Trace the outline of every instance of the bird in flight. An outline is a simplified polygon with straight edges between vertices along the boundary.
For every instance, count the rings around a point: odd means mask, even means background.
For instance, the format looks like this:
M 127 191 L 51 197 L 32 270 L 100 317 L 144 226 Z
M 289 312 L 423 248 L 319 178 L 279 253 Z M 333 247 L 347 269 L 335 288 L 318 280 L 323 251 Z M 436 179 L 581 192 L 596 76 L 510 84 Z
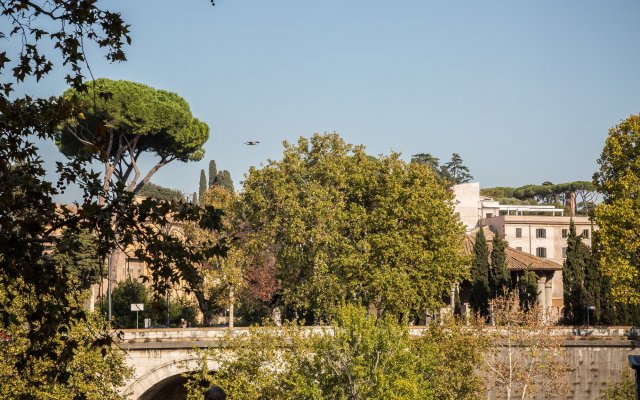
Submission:
M 250 141 L 243 143 L 246 145 L 252 146 L 256 145 L 260 143 L 259 141 Z

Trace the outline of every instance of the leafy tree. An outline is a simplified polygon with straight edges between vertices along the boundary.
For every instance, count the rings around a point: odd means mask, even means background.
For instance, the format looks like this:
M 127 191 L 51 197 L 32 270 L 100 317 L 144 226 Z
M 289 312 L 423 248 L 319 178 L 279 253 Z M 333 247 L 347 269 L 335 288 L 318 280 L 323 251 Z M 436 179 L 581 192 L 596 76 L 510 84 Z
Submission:
M 186 267 L 182 261 L 189 254 L 178 240 L 154 231 L 147 223 L 164 225 L 170 222 L 201 218 L 202 211 L 181 205 L 177 209 L 150 199 L 137 203 L 123 185 L 111 185 L 105 189 L 103 177 L 93 172 L 90 156 L 99 143 L 79 150 L 82 156 L 57 165 L 58 180 L 54 185 L 44 179 L 45 171 L 33 138 L 51 140 L 60 135 L 60 127 L 81 126 L 95 120 L 83 107 L 90 87 L 84 80 L 85 46 L 96 43 L 111 61 L 124 61 L 124 47 L 130 40 L 128 28 L 119 14 L 99 8 L 96 2 L 81 2 L 62 0 L 39 2 L 12 0 L 2 3 L 0 37 L 15 36 L 24 44 L 13 55 L 0 51 L 0 72 L 11 69 L 12 73 L 0 74 L 0 249 L 0 320 L 4 324 L 0 330 L 27 329 L 21 346 L 13 346 L 10 361 L 22 380 L 11 383 L 29 388 L 33 393 L 19 394 L 16 398 L 50 398 L 52 392 L 41 381 L 45 376 L 56 388 L 55 394 L 66 391 L 68 396 L 79 398 L 94 396 L 105 399 L 111 396 L 88 385 L 76 385 L 74 379 L 84 379 L 83 370 L 73 367 L 83 352 L 75 351 L 91 341 L 90 347 L 110 356 L 112 337 L 103 326 L 86 331 L 90 336 L 64 335 L 88 319 L 81 302 L 77 301 L 81 288 L 72 268 L 47 255 L 49 246 L 55 249 L 61 238 L 58 233 L 76 236 L 88 230 L 97 237 L 97 254 L 102 260 L 117 246 L 124 248 L 137 241 L 141 252 L 152 247 L 156 256 L 152 265 L 155 278 L 178 279 Z M 78 95 L 44 99 L 29 97 L 9 97 L 14 84 L 33 78 L 40 80 L 53 70 L 56 57 L 62 61 L 57 69 Z M 83 191 L 79 207 L 57 206 L 54 199 L 65 192 L 71 184 Z M 96 103 L 102 104 L 117 95 L 104 91 L 96 95 Z M 105 145 L 101 153 L 105 158 L 112 154 Z M 105 376 L 104 386 L 112 385 L 112 380 Z M 29 302 L 17 301 L 28 296 Z M 101 133 L 94 133 L 96 137 L 105 138 Z M 141 139 L 138 149 L 146 143 Z
M 104 171 L 100 176 L 102 183 L 97 205 L 103 207 L 104 217 L 113 224 L 122 224 L 125 218 L 120 211 L 128 207 L 120 206 L 112 210 L 104 206 L 110 201 L 114 203 L 129 202 L 161 167 L 175 160 L 186 162 L 201 159 L 204 153 L 202 146 L 209 136 L 209 127 L 193 116 L 186 101 L 176 94 L 133 82 L 98 79 L 89 83 L 86 92 L 71 88 L 62 97 L 74 99 L 73 116 L 60 126 L 56 141 L 60 151 L 75 163 L 97 163 L 104 166 Z M 179 260 L 186 255 L 184 246 L 179 245 L 180 239 L 166 230 L 158 229 L 160 225 L 147 223 L 144 227 L 137 228 L 138 237 L 127 232 L 112 232 L 110 237 L 100 236 L 100 241 L 112 247 L 109 269 L 115 270 L 122 255 L 121 249 L 126 248 L 121 242 L 127 240 L 137 243 L 137 256 L 153 265 L 165 263 L 164 268 L 153 268 L 153 283 L 163 282 L 163 288 L 158 288 L 160 293 L 165 292 L 173 274 L 170 263 L 176 265 L 179 273 L 189 273 L 189 262 Z M 197 210 L 188 210 L 189 205 L 157 204 L 167 213 L 172 212 L 171 220 L 166 213 L 143 210 L 138 222 L 147 217 L 163 216 L 168 226 L 183 214 L 172 207 L 180 207 L 193 218 Z M 156 162 L 145 174 L 139 169 L 138 160 L 143 155 L 156 157 Z M 183 254 L 163 255 L 173 260 L 161 260 L 157 249 L 162 248 L 172 251 L 180 247 Z M 152 241 L 157 248 L 149 252 L 144 251 Z M 152 207 L 156 203 L 148 199 L 143 209 Z M 132 213 L 138 213 L 136 204 L 128 208 Z
M 144 311 L 138 312 L 138 320 L 139 326 L 144 326 L 143 322 L 145 318 L 151 318 L 151 303 L 146 286 L 142 283 L 131 279 L 127 279 L 119 283 L 112 293 L 112 311 L 114 319 L 113 323 L 116 328 L 136 328 L 136 312 L 131 311 L 131 304 L 144 304 Z
M 458 153 L 453 153 L 451 159 L 448 163 L 444 164 L 444 168 L 455 184 L 470 182 L 474 178 L 470 173 L 469 168 L 463 164 L 463 161 L 461 157 Z
M 245 337 L 228 336 L 222 347 L 209 349 L 199 353 L 200 367 L 195 373 L 187 374 L 188 399 L 200 399 L 204 389 L 214 384 L 223 387 L 233 399 L 248 400 L 273 398 L 282 399 L 423 399 L 427 398 L 450 399 L 478 399 L 482 397 L 482 385 L 478 376 L 470 372 L 481 360 L 481 353 L 485 345 L 484 341 L 448 321 L 443 327 L 437 322 L 419 339 L 410 338 L 408 329 L 391 316 L 379 317 L 368 314 L 364 308 L 351 305 L 340 308 L 329 332 L 308 333 L 293 325 L 279 332 L 268 328 L 252 328 Z M 221 360 L 219 369 L 214 373 L 210 372 L 207 364 L 210 359 Z
M 545 182 L 541 185 L 525 185 L 517 188 L 507 187 L 483 188 L 480 193 L 485 196 L 489 196 L 499 200 L 503 204 L 554 204 L 558 206 L 563 206 L 568 205 L 570 199 L 574 200 L 576 209 L 572 210 L 567 210 L 571 213 L 586 215 L 591 215 L 598 195 L 596 188 L 591 182 L 585 181 L 575 181 L 566 183 L 554 184 L 550 182 Z
M 118 13 L 102 9 L 94 2 L 57 1 L 37 2 L 10 0 L 2 2 L 0 37 L 15 37 L 23 44 L 14 52 L 0 50 L 0 170 L 0 310 L 0 318 L 5 332 L 15 329 L 27 329 L 20 346 L 12 346 L 11 361 L 17 373 L 11 376 L 11 384 L 17 387 L 22 384 L 31 389 L 41 386 L 40 378 L 49 377 L 52 384 L 68 387 L 75 351 L 82 340 L 75 335 L 63 340 L 52 332 L 69 331 L 85 317 L 81 304 L 72 301 L 68 295 L 75 292 L 76 284 L 69 266 L 57 264 L 52 258 L 45 256 L 47 246 L 55 246 L 57 239 L 50 234 L 56 230 L 86 222 L 96 214 L 95 209 L 82 208 L 74 217 L 57 208 L 53 197 L 63 192 L 70 183 L 74 182 L 84 189 L 90 188 L 95 181 L 84 167 L 77 165 L 59 165 L 60 179 L 56 186 L 44 179 L 45 171 L 33 138 L 50 140 L 59 125 L 73 114 L 71 100 L 53 98 L 39 99 L 30 96 L 10 97 L 15 85 L 30 79 L 40 80 L 56 68 L 65 78 L 66 82 L 79 90 L 83 89 L 83 66 L 86 60 L 83 48 L 93 43 L 99 45 L 110 61 L 124 61 L 123 49 L 130 40 L 128 28 Z M 8 396 L 15 398 L 39 398 L 41 394 L 22 393 Z M 56 59 L 62 60 L 58 69 L 52 61 Z M 18 301 L 27 296 L 31 298 L 30 302 Z M 76 390 L 73 395 L 83 395 Z M 14 286 L 19 279 L 22 284 Z
M 88 83 L 87 91 L 79 91 L 73 88 L 65 92 L 63 97 L 76 99 L 75 116 L 62 126 L 58 134 L 57 143 L 62 153 L 70 158 L 85 161 L 94 161 L 104 165 L 103 188 L 107 192 L 112 184 L 120 184 L 130 191 L 136 193 L 148 182 L 158 169 L 174 160 L 186 162 L 200 160 L 204 154 L 202 146 L 209 137 L 209 126 L 193 117 L 186 101 L 176 94 L 162 90 L 157 90 L 143 84 L 127 81 L 117 81 L 106 79 L 97 79 Z M 143 175 L 139 168 L 138 161 L 143 154 L 158 157 L 157 162 Z
M 162 298 L 153 298 L 144 283 L 130 279 L 128 279 L 119 283 L 112 293 L 112 311 L 114 319 L 113 326 L 117 328 L 136 328 L 136 313 L 131 310 L 131 304 L 136 303 L 144 304 L 144 310 L 138 313 L 138 326 L 143 328 L 144 318 L 150 318 L 153 324 L 167 324 L 167 309 L 166 300 Z M 196 310 L 190 302 L 183 296 L 179 296 L 170 300 L 169 309 L 169 324 L 173 326 L 178 326 L 181 318 L 193 325 L 196 320 Z
M 2 398 L 13 399 L 48 399 L 73 400 L 81 398 L 92 399 L 125 399 L 119 392 L 134 372 L 126 365 L 124 352 L 114 349 L 105 341 L 96 341 L 95 332 L 106 330 L 106 321 L 97 314 L 88 315 L 85 319 L 72 320 L 63 330 L 50 332 L 50 346 L 54 354 L 50 357 L 45 357 L 29 352 L 31 348 L 29 314 L 24 312 L 28 305 L 40 302 L 23 280 L 19 279 L 0 289 L 0 301 L 5 302 L 9 296 L 13 298 L 12 305 L 16 321 L 0 321 L 0 391 Z M 70 357 L 63 354 L 65 347 L 61 342 L 70 342 L 74 344 L 73 357 L 65 362 L 65 370 L 60 370 L 57 363 Z M 86 296 L 82 295 L 75 299 L 73 294 L 68 294 L 69 303 L 80 305 L 86 300 Z M 62 377 L 50 373 L 53 371 L 66 376 Z
M 444 184 L 448 185 L 452 184 L 453 180 L 448 170 L 445 166 L 440 164 L 440 160 L 428 153 L 420 153 L 412 156 L 411 163 L 416 163 L 429 166 L 432 170 L 440 179 Z
M 606 391 L 604 395 L 604 400 L 632 400 L 637 399 L 636 384 L 634 373 L 630 368 L 626 368 L 617 381 L 607 384 Z
M 601 270 L 603 274 L 611 279 L 613 299 L 624 302 L 629 301 L 636 303 L 640 301 L 640 257 L 640 212 L 640 144 L 640 115 L 632 115 L 610 130 L 599 160 L 600 170 L 594 174 L 594 183 L 603 197 L 603 202 L 596 207 L 595 216 L 599 229 Z
M 567 243 L 566 259 L 563 266 L 564 297 L 565 305 L 565 311 L 567 320 L 573 323 L 578 323 L 582 322 L 584 318 L 585 308 L 587 305 L 587 291 L 585 285 L 585 273 L 590 263 L 590 252 L 589 247 L 582 243 L 581 236 L 576 236 L 575 225 L 571 218 Z
M 439 307 L 452 282 L 463 280 L 467 273 L 460 250 L 463 231 L 452 211 L 452 193 L 441 185 L 429 167 L 413 163 L 406 164 L 395 154 L 377 159 L 367 156 L 363 147 L 346 144 L 337 134 L 315 135 L 311 139 L 300 138 L 297 145 L 286 144 L 282 161 L 273 161 L 260 170 L 252 168 L 246 180 L 241 200 L 241 214 L 246 222 L 254 255 L 263 251 L 273 254 L 281 304 L 288 308 L 292 315 L 305 316 L 310 321 L 330 315 L 333 308 L 342 302 L 358 302 L 382 312 L 423 314 L 421 310 Z
M 441 167 L 439 158 L 434 156 L 429 153 L 418 153 L 411 157 L 411 163 L 417 163 L 429 166 L 433 169 L 434 172 L 439 172 Z
M 520 306 L 523 310 L 528 312 L 536 306 L 538 299 L 538 293 L 537 276 L 533 270 L 525 269 L 519 278 L 517 286 L 518 297 Z
M 476 235 L 473 251 L 473 259 L 471 267 L 471 286 L 472 284 L 470 303 L 471 307 L 483 316 L 488 316 L 488 302 L 490 293 L 489 280 L 489 252 L 484 231 L 481 226 Z
M 516 188 L 510 187 L 495 187 L 491 188 L 483 188 L 479 191 L 481 195 L 491 197 L 496 199 L 501 198 L 513 198 Z
M 489 270 L 489 279 L 490 297 L 492 298 L 505 296 L 509 294 L 512 288 L 511 277 L 508 267 L 506 257 L 506 248 L 508 244 L 503 235 L 495 234 L 492 240 L 491 261 L 491 267 Z
M 179 190 L 166 188 L 156 184 L 149 182 L 144 185 L 138 194 L 142 196 L 148 197 L 152 197 L 159 200 L 168 201 L 184 201 L 184 196 Z
M 209 175 L 208 186 L 209 188 L 213 186 L 214 186 L 216 177 L 218 173 L 215 160 L 210 160 L 209 165 Z
M 562 397 L 569 393 L 569 373 L 568 358 L 563 347 L 563 339 L 554 333 L 552 328 L 547 325 L 539 305 L 529 304 L 528 308 L 523 307 L 522 300 L 515 292 L 507 296 L 491 300 L 493 322 L 496 327 L 492 327 L 481 333 L 489 337 L 492 343 L 484 358 L 484 372 L 491 391 L 488 397 L 505 399 L 548 398 Z
M 199 196 L 201 202 L 207 189 L 207 180 L 206 175 L 204 169 L 201 169 L 200 173 L 199 188 Z
M 68 265 L 70 274 L 77 280 L 80 289 L 88 289 L 94 284 L 98 283 L 103 274 L 104 264 L 104 260 L 98 255 L 96 237 L 85 231 L 79 232 L 64 230 L 60 236 L 52 253 L 52 257 L 58 265 Z
M 237 292 L 244 287 L 244 268 L 247 261 L 241 245 L 240 236 L 240 224 L 236 222 L 234 212 L 236 198 L 235 193 L 228 190 L 221 186 L 214 185 L 205 192 L 201 198 L 202 205 L 214 208 L 225 213 L 222 222 L 222 229 L 206 229 L 195 223 L 186 224 L 184 232 L 188 239 L 196 245 L 205 247 L 212 243 L 228 246 L 225 256 L 214 254 L 202 260 L 196 266 L 197 273 L 185 277 L 184 282 L 188 289 L 195 297 L 205 325 L 210 325 L 214 323 L 215 318 L 227 309 L 230 311 L 229 320 L 233 327 L 235 298 Z

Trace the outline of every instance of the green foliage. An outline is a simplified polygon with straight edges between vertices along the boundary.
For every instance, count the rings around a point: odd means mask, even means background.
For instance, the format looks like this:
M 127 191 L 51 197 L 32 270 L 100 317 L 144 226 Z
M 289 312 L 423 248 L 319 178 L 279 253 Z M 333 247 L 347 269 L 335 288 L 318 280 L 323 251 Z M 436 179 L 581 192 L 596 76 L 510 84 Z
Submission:
M 119 283 L 112 293 L 112 310 L 113 326 L 117 328 L 136 328 L 136 312 L 131 311 L 131 304 L 138 303 L 144 304 L 144 311 L 138 312 L 138 327 L 144 327 L 144 318 L 151 318 L 151 304 L 146 286 L 143 283 L 129 279 Z
M 215 160 L 210 160 L 208 174 L 209 172 L 208 179 L 208 188 L 212 187 L 215 183 L 215 179 L 218 173 Z
M 204 169 L 201 169 L 200 173 L 199 186 L 199 198 L 201 202 L 207 189 L 207 180 L 206 175 Z
M 571 219 L 567 241 L 566 259 L 563 265 L 564 301 L 565 303 L 565 317 L 567 321 L 576 324 L 586 320 L 585 313 L 585 307 L 590 304 L 587 304 L 587 291 L 585 283 L 585 274 L 587 270 L 591 265 L 591 257 L 589 248 L 582 241 L 580 236 L 577 236 L 573 219 Z
M 139 195 L 147 197 L 151 197 L 159 200 L 168 201 L 184 201 L 184 196 L 179 190 L 167 188 L 155 184 L 151 182 L 147 182 L 138 193 Z
M 489 270 L 489 281 L 490 297 L 493 298 L 507 295 L 511 292 L 512 288 L 511 276 L 508 267 L 506 257 L 506 248 L 508 245 L 503 235 L 495 234 L 492 240 L 491 262 L 491 266 Z
M 590 215 L 597 196 L 596 188 L 593 183 L 586 181 L 575 181 L 566 183 L 554 184 L 548 182 L 538 185 L 529 184 L 517 188 L 509 187 L 503 187 L 485 188 L 481 189 L 481 195 L 491 197 L 498 200 L 502 204 L 548 204 L 560 206 L 564 206 L 566 202 L 572 194 L 576 195 L 576 212 L 585 215 Z
M 144 311 L 138 312 L 138 327 L 144 327 L 144 318 L 150 318 L 152 325 L 166 325 L 167 321 L 167 312 L 166 297 L 152 297 L 147 288 L 143 283 L 129 279 L 119 283 L 112 293 L 112 325 L 117 328 L 136 328 L 136 312 L 131 311 L 131 304 L 136 303 L 140 303 L 144 304 Z M 169 326 L 179 326 L 180 320 L 183 319 L 192 325 L 195 324 L 197 311 L 193 304 L 184 297 L 170 297 L 169 306 Z
M 485 235 L 481 226 L 476 236 L 473 251 L 473 259 L 471 269 L 471 281 L 472 287 L 471 291 L 470 304 L 472 308 L 483 316 L 488 316 L 488 302 L 490 294 L 489 279 L 489 253 Z
M 405 164 L 396 153 L 377 159 L 367 156 L 363 147 L 346 144 L 337 134 L 315 135 L 311 139 L 300 138 L 297 145 L 286 144 L 282 161 L 272 161 L 262 169 L 252 168 L 246 180 L 241 200 L 241 214 L 246 221 L 250 241 L 258 253 L 262 251 L 273 254 L 282 304 L 294 313 L 313 319 L 328 317 L 336 305 L 345 302 L 358 302 L 382 312 L 422 315 L 422 310 L 439 307 L 452 282 L 460 281 L 467 275 L 464 258 L 461 253 L 462 228 L 453 213 L 452 194 L 441 185 L 429 167 L 414 163 Z
M 509 187 L 495 187 L 491 188 L 482 188 L 479 193 L 483 196 L 491 197 L 495 199 L 500 198 L 514 198 L 514 193 L 517 188 Z
M 224 188 L 230 192 L 234 192 L 234 186 L 233 181 L 231 177 L 230 172 L 226 170 L 223 170 L 218 172 L 216 176 L 214 181 L 214 185 L 223 187 Z
M 443 169 L 446 170 L 454 183 L 457 184 L 469 182 L 474 179 L 472 175 L 471 175 L 468 167 L 464 165 L 461 156 L 457 153 L 453 153 L 450 162 L 444 164 Z
M 29 77 L 39 80 L 54 70 L 54 60 L 59 59 L 62 68 L 68 68 L 65 78 L 67 84 L 82 89 L 83 70 L 86 60 L 83 47 L 93 42 L 105 50 L 107 59 L 111 61 L 125 61 L 124 47 L 131 42 L 129 26 L 125 24 L 118 12 L 101 9 L 95 2 L 77 2 L 66 0 L 54 2 L 37 3 L 18 0 L 7 0 L 2 3 L 3 10 L 0 37 L 17 37 L 22 43 L 21 50 L 16 49 L 14 54 L 7 55 L 6 51 L 0 52 L 0 73 L 6 80 L 13 79 L 17 82 L 22 82 Z M 7 96 L 12 89 L 13 83 L 2 82 L 2 92 Z M 13 73 L 6 73 L 10 68 Z
M 636 400 L 636 384 L 633 372 L 630 368 L 626 368 L 617 381 L 608 384 L 604 397 L 605 400 Z
M 68 266 L 70 274 L 76 279 L 80 289 L 88 289 L 94 284 L 98 283 L 103 274 L 104 268 L 104 260 L 98 255 L 96 237 L 85 231 L 75 232 L 68 230 L 64 230 L 60 236 L 51 255 L 54 261 L 59 265 L 64 265 Z
M 611 280 L 612 292 L 615 301 L 640 303 L 640 260 L 638 256 L 640 252 L 640 188 L 640 115 L 632 115 L 610 130 L 599 160 L 600 169 L 594 176 L 594 183 L 603 196 L 603 202 L 596 207 L 595 216 L 599 229 L 601 272 Z
M 534 308 L 538 300 L 538 293 L 537 277 L 534 271 L 525 269 L 522 276 L 519 277 L 517 287 L 520 306 L 525 312 Z
M 72 89 L 64 92 L 63 97 L 77 99 L 76 117 L 68 121 L 60 130 L 57 143 L 62 153 L 68 157 L 103 162 L 112 161 L 119 166 L 123 153 L 130 156 L 129 161 L 137 162 L 141 154 L 145 153 L 155 155 L 166 163 L 172 160 L 186 161 L 202 159 L 204 152 L 202 146 L 209 136 L 209 126 L 193 117 L 186 101 L 175 93 L 154 89 L 141 83 L 103 79 L 98 79 L 87 84 L 89 90 L 82 92 Z M 130 174 L 135 164 L 122 170 L 122 179 Z M 136 186 L 138 191 L 146 181 Z
M 444 325 L 434 324 L 420 339 L 411 338 L 406 325 L 400 325 L 392 316 L 378 317 L 367 314 L 366 309 L 356 306 L 344 306 L 338 311 L 332 327 L 315 333 L 309 333 L 294 325 L 280 331 L 269 328 L 251 328 L 246 336 L 228 336 L 221 348 L 209 349 L 200 354 L 200 367 L 194 374 L 188 374 L 188 399 L 198 400 L 206 388 L 215 384 L 225 389 L 230 397 L 239 400 L 278 399 L 476 399 L 483 397 L 481 380 L 471 371 L 481 362 L 481 352 L 487 344 L 449 320 Z M 210 360 L 216 360 L 220 367 L 214 372 L 209 371 Z
M 27 314 L 23 312 L 24 306 L 36 303 L 36 299 L 23 280 L 18 280 L 7 286 L 0 287 L 0 301 L 5 301 L 10 296 L 14 297 L 13 308 L 18 320 L 0 323 L 0 389 L 1 397 L 9 399 L 34 399 L 73 400 L 81 398 L 90 400 L 113 399 L 125 399 L 118 393 L 133 373 L 126 365 L 124 352 L 112 348 L 104 339 L 96 341 L 96 332 L 105 332 L 107 328 L 106 321 L 98 315 L 93 314 L 71 322 L 65 329 L 50 332 L 50 343 L 54 353 L 52 357 L 45 357 L 29 352 L 31 346 L 29 338 L 30 332 Z M 61 342 L 73 343 L 73 357 L 68 357 L 61 353 L 66 348 Z M 56 364 L 65 358 L 70 358 L 62 371 Z M 78 296 L 77 301 L 70 293 L 69 298 L 72 303 L 84 301 L 86 296 Z M 54 370 L 65 377 L 51 374 Z
M 95 398 L 113 398 L 112 394 L 89 387 L 101 384 L 90 364 L 86 369 L 91 375 L 75 374 L 78 360 L 92 352 L 78 349 L 94 349 L 109 358 L 112 354 L 112 337 L 105 334 L 106 327 L 101 324 L 82 336 L 69 334 L 88 318 L 79 299 L 81 286 L 73 267 L 48 255 L 51 248 L 68 258 L 80 257 L 64 241 L 88 231 L 96 237 L 97 258 L 104 259 L 115 248 L 136 247 L 137 256 L 150 263 L 152 281 L 161 288 L 170 280 L 179 281 L 197 255 L 192 254 L 179 239 L 159 230 L 173 222 L 200 219 L 205 212 L 185 204 L 163 204 L 149 198 L 138 203 L 127 189 L 137 190 L 163 165 L 173 159 L 188 155 L 184 151 L 194 143 L 176 130 L 155 132 L 167 140 L 158 145 L 149 140 L 151 135 L 133 137 L 121 129 L 127 121 L 109 116 L 102 120 L 87 111 L 88 106 L 104 111 L 111 99 L 119 99 L 121 93 L 103 92 L 92 83 L 90 89 L 84 81 L 86 57 L 83 47 L 98 44 L 112 61 L 124 61 L 123 46 L 129 42 L 128 27 L 117 13 L 101 9 L 92 1 L 29 2 L 9 0 L 2 3 L 3 10 L 0 36 L 15 36 L 24 46 L 10 54 L 0 51 L 0 71 L 10 67 L 14 74 L 0 74 L 0 216 L 0 319 L 3 332 L 20 331 L 21 344 L 11 347 L 12 376 L 19 376 L 27 389 L 37 393 L 20 393 L 8 398 Z M 9 99 L 13 78 L 19 83 L 31 76 L 38 80 L 54 69 L 50 60 L 58 58 L 63 62 L 55 75 L 63 76 L 78 96 L 39 99 L 28 96 Z M 34 139 L 49 140 L 76 133 L 79 141 L 89 138 L 97 139 L 74 146 L 71 140 L 64 142 L 78 151 L 73 159 L 57 164 L 58 180 L 54 183 L 45 180 L 45 170 Z M 140 180 L 135 162 L 145 152 L 157 153 L 161 160 Z M 78 205 L 56 206 L 55 197 L 64 194 L 70 185 L 81 189 Z M 157 94 L 183 110 L 185 105 L 170 94 Z M 202 222 L 213 226 L 220 218 L 212 211 Z M 92 159 L 105 164 L 104 174 L 94 173 Z M 88 390 L 73 388 L 75 376 L 80 376 Z M 121 101 L 137 109 L 146 107 L 133 99 Z M 128 119 L 133 125 L 149 127 L 143 120 Z M 105 376 L 105 385 L 111 385 L 111 377 Z M 146 111 L 158 105 L 150 102 Z M 104 367 L 95 360 L 92 364 L 99 368 Z M 203 131 L 204 125 L 190 131 Z

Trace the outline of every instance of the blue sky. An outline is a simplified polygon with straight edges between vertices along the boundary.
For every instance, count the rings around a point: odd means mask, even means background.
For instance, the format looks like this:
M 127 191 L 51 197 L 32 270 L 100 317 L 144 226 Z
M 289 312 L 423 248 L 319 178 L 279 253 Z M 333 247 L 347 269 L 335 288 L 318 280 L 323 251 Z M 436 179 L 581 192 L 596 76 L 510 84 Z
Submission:
M 428 152 L 447 161 L 453 151 L 461 154 L 480 186 L 516 186 L 531 183 L 590 180 L 609 128 L 631 114 L 640 112 L 640 1 L 481 1 L 387 1 L 217 0 L 215 8 L 206 0 L 176 1 L 108 1 L 104 4 L 119 11 L 132 26 L 133 44 L 127 49 L 128 63 L 110 65 L 96 53 L 90 55 L 94 76 L 137 81 L 181 94 L 190 104 L 194 115 L 208 123 L 212 131 L 203 162 L 168 165 L 151 179 L 156 183 L 190 193 L 197 190 L 199 171 L 215 158 L 219 169 L 229 169 L 237 186 L 250 166 L 281 158 L 282 140 L 292 141 L 315 132 L 338 131 L 348 142 L 365 145 L 371 155 L 399 151 L 407 161 L 413 153 Z M 48 79 L 42 84 L 24 89 L 33 95 L 58 94 L 65 90 L 60 80 Z M 50 163 L 58 156 L 54 146 L 44 144 L 43 156 Z M 242 144 L 249 139 L 262 142 L 253 148 Z

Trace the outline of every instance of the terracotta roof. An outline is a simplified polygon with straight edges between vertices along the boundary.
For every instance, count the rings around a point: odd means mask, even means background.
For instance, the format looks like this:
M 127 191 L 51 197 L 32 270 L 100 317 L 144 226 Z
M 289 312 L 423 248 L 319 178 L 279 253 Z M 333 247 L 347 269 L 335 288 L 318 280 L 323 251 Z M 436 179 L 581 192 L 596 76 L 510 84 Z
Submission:
M 562 265 L 556 263 L 547 259 L 539 257 L 508 247 L 507 247 L 505 251 L 509 270 L 518 271 L 528 268 L 532 270 L 562 270 Z M 464 252 L 467 256 L 472 254 L 476 235 L 481 228 L 476 228 L 466 235 L 464 242 Z M 486 238 L 489 251 L 491 251 L 492 245 L 492 240 L 495 234 L 489 227 L 482 227 Z

